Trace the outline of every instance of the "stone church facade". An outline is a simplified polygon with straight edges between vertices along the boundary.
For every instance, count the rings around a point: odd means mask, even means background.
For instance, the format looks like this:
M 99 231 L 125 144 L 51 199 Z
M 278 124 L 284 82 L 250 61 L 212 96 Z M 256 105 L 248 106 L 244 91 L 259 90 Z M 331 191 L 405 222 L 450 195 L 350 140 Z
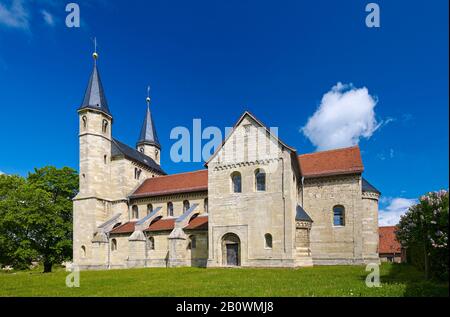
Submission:
M 80 190 L 74 201 L 73 228 L 73 264 L 80 269 L 106 269 L 113 268 L 190 266 L 213 267 L 245 266 L 250 267 L 291 267 L 378 262 L 378 200 L 381 193 L 363 178 L 363 167 L 359 147 L 353 147 L 300 155 L 249 112 L 242 114 L 227 137 L 201 170 L 171 175 L 164 173 L 161 161 L 161 148 L 147 97 L 147 108 L 142 127 L 135 147 L 129 146 L 112 137 L 113 117 L 108 106 L 96 64 L 95 63 L 83 101 L 79 109 Z

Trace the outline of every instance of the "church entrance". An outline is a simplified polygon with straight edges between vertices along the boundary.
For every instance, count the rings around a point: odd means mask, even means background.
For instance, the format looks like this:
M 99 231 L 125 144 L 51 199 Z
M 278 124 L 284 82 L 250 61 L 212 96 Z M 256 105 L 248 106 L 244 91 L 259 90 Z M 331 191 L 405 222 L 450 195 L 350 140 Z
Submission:
M 231 233 L 228 233 L 222 237 L 222 261 L 224 266 L 240 266 L 240 241 L 239 237 L 235 234 Z

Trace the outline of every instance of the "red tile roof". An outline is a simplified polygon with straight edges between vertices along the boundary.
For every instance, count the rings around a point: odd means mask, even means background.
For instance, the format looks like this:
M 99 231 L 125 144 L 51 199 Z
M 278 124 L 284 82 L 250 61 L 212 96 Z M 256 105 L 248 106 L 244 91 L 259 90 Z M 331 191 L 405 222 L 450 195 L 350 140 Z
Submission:
M 143 184 L 130 196 L 133 198 L 155 196 L 178 193 L 204 191 L 208 190 L 208 171 L 205 169 L 196 171 L 178 174 L 149 178 L 143 182 Z
M 207 230 L 208 228 L 208 217 L 206 216 L 197 216 L 189 222 L 189 223 L 185 228 L 185 229 L 198 230 Z
M 319 152 L 307 154 L 305 154 L 298 156 L 301 172 L 304 177 L 309 177 L 328 176 L 340 174 L 361 173 L 364 169 L 358 145 L 353 147 L 345 148 Z
M 130 233 L 134 231 L 135 225 L 136 222 L 134 221 L 130 222 L 128 222 L 120 225 L 112 230 L 110 233 L 118 233 L 116 234 L 123 233 Z
M 176 218 L 169 218 L 167 219 L 161 219 L 157 220 L 150 224 L 150 226 L 146 229 L 143 231 L 159 231 L 172 230 L 174 227 Z
M 150 224 L 150 226 L 144 230 L 148 232 L 165 231 L 173 230 L 175 223 L 176 218 L 171 218 L 163 219 L 165 218 L 160 218 Z M 191 220 L 185 229 L 196 230 L 208 230 L 208 216 L 198 216 Z M 110 233 L 117 234 L 126 233 L 130 233 L 134 232 L 135 226 L 136 221 L 132 221 L 120 225 L 112 230 Z
M 395 231 L 396 227 L 394 226 L 387 226 L 385 227 L 379 227 L 379 252 L 380 254 L 389 253 L 396 253 L 400 254 L 401 252 L 401 246 L 399 242 L 398 242 L 396 238 Z

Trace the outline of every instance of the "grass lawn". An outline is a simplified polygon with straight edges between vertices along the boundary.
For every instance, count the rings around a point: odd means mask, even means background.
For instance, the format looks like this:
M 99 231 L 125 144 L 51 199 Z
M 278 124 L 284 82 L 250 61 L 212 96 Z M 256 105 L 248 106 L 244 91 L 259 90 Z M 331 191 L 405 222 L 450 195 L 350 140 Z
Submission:
M 0 296 L 211 296 L 215 297 L 222 296 L 324 296 L 448 296 L 448 283 L 444 284 L 424 281 L 422 274 L 409 265 L 383 264 L 381 268 L 381 288 L 368 288 L 365 284 L 365 266 L 329 266 L 295 269 L 259 269 L 247 268 L 225 269 L 175 268 L 154 268 L 100 271 L 82 271 L 80 277 L 80 288 L 68 288 L 65 284 L 67 272 L 59 268 L 53 273 L 44 274 L 39 271 L 0 273 Z

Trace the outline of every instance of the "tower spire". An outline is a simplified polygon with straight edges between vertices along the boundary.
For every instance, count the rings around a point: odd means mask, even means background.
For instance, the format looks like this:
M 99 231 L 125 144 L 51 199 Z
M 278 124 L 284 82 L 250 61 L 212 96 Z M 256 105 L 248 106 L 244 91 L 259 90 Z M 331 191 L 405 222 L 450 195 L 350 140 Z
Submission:
M 93 69 L 86 89 L 82 104 L 79 109 L 89 108 L 101 111 L 107 115 L 111 116 L 106 98 L 102 84 L 97 66 L 97 60 L 99 56 L 97 52 L 97 42 L 95 37 L 94 39 L 94 53 L 92 54 L 94 61 Z
M 151 145 L 156 147 L 159 149 L 161 148 L 156 131 L 156 130 L 150 109 L 150 100 L 151 102 L 150 93 L 150 85 L 147 88 L 147 95 L 146 99 L 147 107 L 146 113 L 141 129 L 139 138 L 137 144 L 138 146 L 145 145 Z

